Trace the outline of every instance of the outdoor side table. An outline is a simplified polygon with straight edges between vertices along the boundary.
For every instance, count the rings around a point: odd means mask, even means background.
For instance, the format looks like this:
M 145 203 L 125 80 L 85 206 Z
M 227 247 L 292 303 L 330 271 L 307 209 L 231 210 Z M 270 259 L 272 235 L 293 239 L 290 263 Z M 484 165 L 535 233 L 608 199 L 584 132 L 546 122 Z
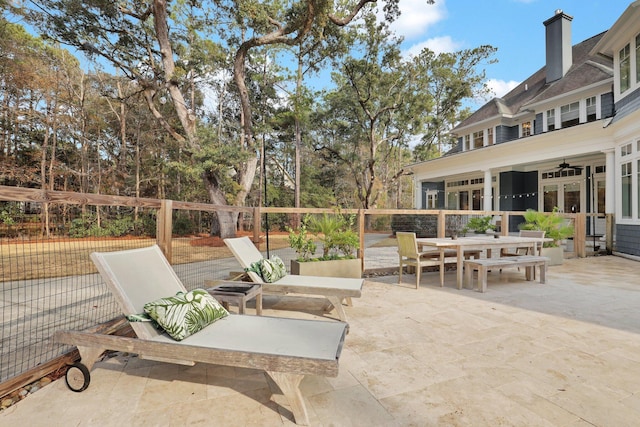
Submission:
M 228 310 L 230 304 L 237 306 L 239 314 L 245 314 L 247 301 L 255 298 L 256 310 L 257 315 L 262 315 L 262 285 L 254 283 L 234 282 L 229 282 L 205 281 L 206 284 L 216 283 L 215 286 L 205 289 L 215 298 Z

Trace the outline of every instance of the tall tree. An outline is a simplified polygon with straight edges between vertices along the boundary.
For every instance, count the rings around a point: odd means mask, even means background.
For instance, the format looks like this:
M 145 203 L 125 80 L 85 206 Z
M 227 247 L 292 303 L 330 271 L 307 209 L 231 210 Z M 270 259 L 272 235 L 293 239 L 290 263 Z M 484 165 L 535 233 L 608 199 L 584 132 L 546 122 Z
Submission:
M 190 79 L 192 62 L 180 60 L 187 47 L 197 36 L 212 39 L 226 39 L 235 51 L 233 64 L 234 80 L 240 97 L 242 131 L 235 142 L 235 149 L 243 153 L 233 157 L 242 161 L 238 164 L 202 170 L 202 177 L 213 203 L 242 205 L 254 179 L 257 163 L 252 107 L 246 67 L 252 51 L 263 46 L 283 45 L 294 46 L 305 38 L 313 28 L 322 28 L 329 25 L 341 27 L 350 23 L 364 7 L 375 0 L 364 0 L 336 4 L 326 0 L 302 0 L 286 4 L 244 0 L 214 2 L 210 1 L 126 0 L 115 2 L 100 0 L 29 0 L 25 13 L 47 36 L 108 61 L 124 75 L 138 84 L 152 114 L 162 125 L 168 134 L 185 145 L 185 150 L 207 161 L 203 164 L 218 165 L 230 146 L 214 148 L 210 145 L 222 142 L 209 139 L 216 135 L 206 131 L 207 141 L 202 140 L 197 124 L 200 112 L 189 96 L 194 80 Z M 218 216 L 223 237 L 234 234 L 237 214 L 221 212 Z M 164 96 L 170 98 L 178 123 L 177 127 L 162 113 L 159 102 Z M 389 20 L 398 15 L 397 0 L 387 0 L 385 10 Z M 223 18 L 235 25 L 221 24 Z M 229 177 L 233 177 L 234 185 L 229 185 Z M 229 168 L 234 168 L 235 174 L 229 174 Z M 234 194 L 226 193 L 232 187 Z
M 407 159 L 409 144 L 428 132 L 432 123 L 442 119 L 453 122 L 463 100 L 474 95 L 482 85 L 484 74 L 477 69 L 479 64 L 493 52 L 493 48 L 484 46 L 473 50 L 438 56 L 425 49 L 417 58 L 404 59 L 400 53 L 400 39 L 394 38 L 384 22 L 377 22 L 373 13 L 365 16 L 362 30 L 356 34 L 361 49 L 352 51 L 343 59 L 341 73 L 333 76 L 338 88 L 327 95 L 322 121 L 331 124 L 332 129 L 324 128 L 323 133 L 332 132 L 317 146 L 348 169 L 354 181 L 358 203 L 364 208 L 376 208 L 380 200 L 388 198 L 390 190 L 399 192 L 398 182 L 405 173 L 401 166 Z M 341 134 L 341 140 L 336 140 L 335 133 Z M 400 198 L 396 195 L 396 207 Z
M 341 73 L 333 73 L 338 88 L 328 95 L 325 110 L 329 115 L 329 121 L 343 127 L 344 141 L 332 145 L 325 144 L 320 147 L 341 161 L 350 171 L 355 183 L 358 203 L 363 208 L 374 208 L 393 182 L 403 173 L 393 169 L 394 161 L 406 147 L 410 136 L 420 134 L 426 121 L 422 111 L 431 109 L 431 98 L 423 92 L 423 83 L 412 64 L 402 60 L 399 47 L 401 40 L 393 37 L 384 21 L 379 23 L 372 12 L 365 16 L 362 30 L 356 34 L 361 50 L 352 52 L 343 59 Z
M 428 117 L 426 130 L 419 143 L 414 149 L 414 160 L 419 161 L 441 155 L 444 149 L 449 148 L 453 143 L 450 131 L 455 125 L 469 114 L 469 109 L 463 106 L 464 101 L 476 97 L 480 97 L 489 92 L 489 88 L 485 84 L 485 73 L 481 66 L 486 61 L 487 65 L 496 61 L 491 57 L 497 50 L 493 47 L 485 45 L 476 48 L 450 53 L 446 52 L 437 55 L 427 49 L 423 50 L 413 61 L 415 67 L 422 78 L 427 80 L 427 90 L 433 99 L 432 108 L 426 112 Z

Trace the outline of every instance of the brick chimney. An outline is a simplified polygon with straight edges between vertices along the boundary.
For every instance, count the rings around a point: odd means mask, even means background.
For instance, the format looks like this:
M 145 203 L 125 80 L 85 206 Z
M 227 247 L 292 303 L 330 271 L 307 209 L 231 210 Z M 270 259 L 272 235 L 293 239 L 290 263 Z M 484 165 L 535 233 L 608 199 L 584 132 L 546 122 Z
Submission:
M 553 17 L 543 22 L 546 28 L 546 82 L 550 83 L 563 77 L 572 65 L 571 23 L 573 17 L 566 14 L 561 10 L 557 9 Z

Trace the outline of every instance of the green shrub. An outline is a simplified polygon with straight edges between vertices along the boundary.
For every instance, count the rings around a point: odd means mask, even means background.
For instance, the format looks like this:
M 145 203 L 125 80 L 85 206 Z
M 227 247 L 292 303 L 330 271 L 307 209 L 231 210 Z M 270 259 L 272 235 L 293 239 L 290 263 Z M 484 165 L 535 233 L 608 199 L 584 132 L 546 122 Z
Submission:
M 197 226 L 196 222 L 192 219 L 190 215 L 180 212 L 178 212 L 173 220 L 173 233 L 177 235 L 182 236 L 194 234 L 197 230 Z
M 544 243 L 544 247 L 558 247 L 561 240 L 571 237 L 574 233 L 574 228 L 570 221 L 561 216 L 556 206 L 551 213 L 539 212 L 529 208 L 524 214 L 525 223 L 518 225 L 521 230 L 536 230 L 545 231 L 545 237 L 553 239 L 553 241 Z

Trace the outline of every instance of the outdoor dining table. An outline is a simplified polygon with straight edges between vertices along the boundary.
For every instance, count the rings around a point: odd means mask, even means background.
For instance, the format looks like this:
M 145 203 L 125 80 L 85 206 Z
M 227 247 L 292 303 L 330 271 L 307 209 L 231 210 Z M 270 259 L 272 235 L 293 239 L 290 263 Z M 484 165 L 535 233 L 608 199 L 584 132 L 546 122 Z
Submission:
M 474 236 L 451 238 L 419 238 L 415 240 L 421 250 L 426 246 L 438 248 L 441 253 L 441 260 L 444 255 L 443 252 L 447 249 L 455 249 L 457 256 L 457 283 L 458 289 L 462 289 L 463 279 L 464 251 L 469 250 L 480 250 L 485 251 L 490 259 L 493 249 L 498 250 L 499 255 L 503 249 L 520 248 L 525 247 L 529 249 L 528 253 L 536 255 L 541 255 L 542 243 L 553 240 L 548 238 L 523 237 L 517 236 L 489 235 L 476 235 Z

